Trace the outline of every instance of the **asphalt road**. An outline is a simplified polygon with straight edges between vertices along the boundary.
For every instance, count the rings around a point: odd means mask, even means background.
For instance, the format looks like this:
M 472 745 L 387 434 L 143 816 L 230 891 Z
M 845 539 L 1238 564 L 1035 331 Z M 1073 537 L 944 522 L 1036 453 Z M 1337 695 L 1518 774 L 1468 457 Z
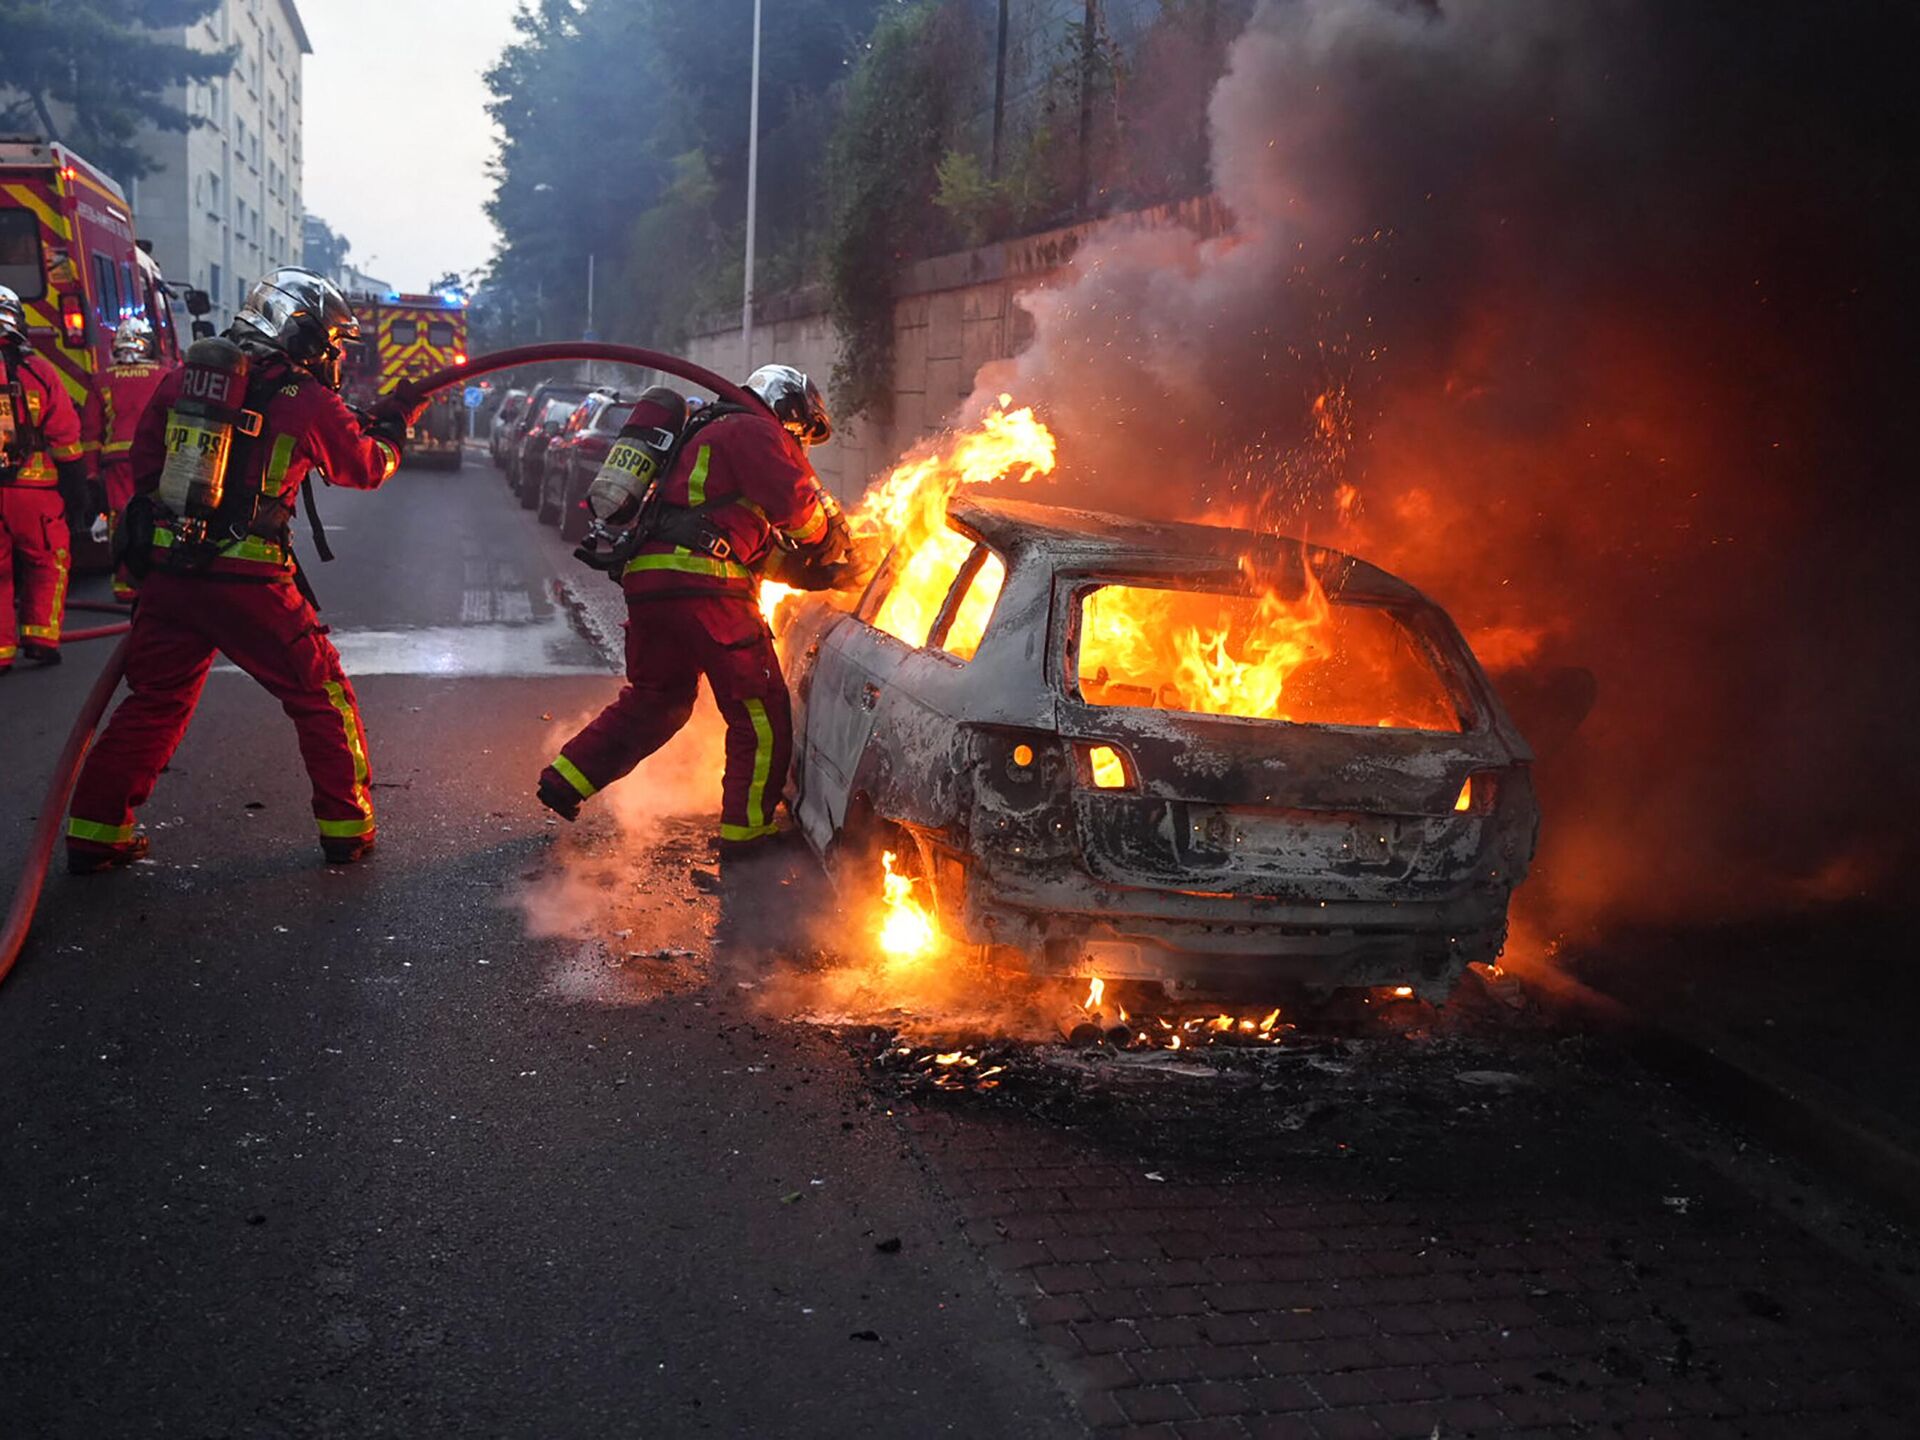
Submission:
M 50 881 L 32 942 L 0 996 L 0 1430 L 19 1436 L 1052 1434 L 1076 1428 L 1016 1310 L 970 1247 L 898 1122 L 864 1089 L 848 1054 L 813 1033 L 757 1024 L 735 990 L 699 978 L 709 907 L 687 879 L 702 850 L 687 825 L 636 853 L 606 827 L 560 836 L 530 795 L 560 725 L 613 693 L 602 638 L 618 620 L 616 594 L 511 503 L 490 466 L 453 474 L 404 472 L 380 494 L 322 496 L 339 561 L 313 573 L 369 725 L 382 839 L 376 858 L 346 871 L 321 865 L 291 729 L 266 695 L 237 673 L 215 671 L 190 734 L 145 813 L 153 860 L 116 876 Z M 49 764 L 107 647 L 95 642 L 58 670 L 16 673 L 1 690 L 0 873 L 16 872 Z M 617 905 L 632 948 L 696 951 L 620 970 L 568 935 L 530 939 L 522 894 L 538 886 L 544 928 L 568 930 L 569 894 L 554 887 L 556 844 L 603 859 L 591 930 Z

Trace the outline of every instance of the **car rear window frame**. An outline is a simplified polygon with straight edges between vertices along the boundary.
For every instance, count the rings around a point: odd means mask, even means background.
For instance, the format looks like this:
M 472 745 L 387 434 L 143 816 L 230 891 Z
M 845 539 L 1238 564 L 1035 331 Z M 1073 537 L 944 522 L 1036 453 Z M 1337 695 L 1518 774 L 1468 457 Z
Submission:
M 1257 716 L 1226 715 L 1155 707 L 1102 705 L 1084 698 L 1078 683 L 1078 632 L 1085 593 L 1111 585 L 1185 590 L 1258 600 L 1259 592 L 1249 585 L 1192 583 L 1191 571 L 1181 575 L 1145 569 L 1055 572 L 1052 598 L 1062 621 L 1049 653 L 1050 682 L 1068 703 L 1101 716 L 1132 713 L 1160 715 L 1185 720 L 1374 735 L 1445 736 L 1484 734 L 1492 720 L 1467 672 L 1449 656 L 1449 624 L 1436 606 L 1370 596 L 1344 596 L 1329 585 L 1327 598 L 1332 605 L 1384 610 L 1420 649 L 1460 719 L 1458 730 L 1444 730 L 1284 720 Z

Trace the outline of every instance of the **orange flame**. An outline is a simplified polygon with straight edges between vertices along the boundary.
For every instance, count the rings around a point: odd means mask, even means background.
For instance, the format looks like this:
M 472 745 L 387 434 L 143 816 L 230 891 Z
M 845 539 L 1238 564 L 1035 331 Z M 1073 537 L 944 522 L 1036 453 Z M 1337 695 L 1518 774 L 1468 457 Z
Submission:
M 938 932 L 930 913 L 912 894 L 916 880 L 895 870 L 896 854 L 888 850 L 883 855 L 883 914 L 878 932 L 878 942 L 883 953 L 895 960 L 917 960 L 932 952 L 938 942 Z

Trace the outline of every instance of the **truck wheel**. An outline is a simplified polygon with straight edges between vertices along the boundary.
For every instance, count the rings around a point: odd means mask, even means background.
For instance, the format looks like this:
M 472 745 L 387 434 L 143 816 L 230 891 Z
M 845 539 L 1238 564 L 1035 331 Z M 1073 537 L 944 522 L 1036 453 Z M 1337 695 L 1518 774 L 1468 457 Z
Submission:
M 449 459 L 447 469 L 457 472 L 463 469 L 464 465 L 465 452 L 463 443 L 457 442 Z

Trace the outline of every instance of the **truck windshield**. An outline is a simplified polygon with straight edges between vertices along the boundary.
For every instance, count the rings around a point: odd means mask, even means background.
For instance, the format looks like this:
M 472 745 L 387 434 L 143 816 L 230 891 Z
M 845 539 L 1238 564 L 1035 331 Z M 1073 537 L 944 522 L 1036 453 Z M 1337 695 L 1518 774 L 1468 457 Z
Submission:
M 28 210 L 0 208 L 0 284 L 15 291 L 24 302 L 42 298 L 45 289 L 39 223 L 35 215 Z
M 1095 706 L 1144 708 L 1305 724 L 1454 732 L 1464 729 L 1463 714 L 1428 648 L 1394 612 L 1382 606 L 1333 600 L 1316 584 L 1296 598 L 1115 583 L 1090 588 L 1079 595 L 1074 676 L 1080 698 Z

